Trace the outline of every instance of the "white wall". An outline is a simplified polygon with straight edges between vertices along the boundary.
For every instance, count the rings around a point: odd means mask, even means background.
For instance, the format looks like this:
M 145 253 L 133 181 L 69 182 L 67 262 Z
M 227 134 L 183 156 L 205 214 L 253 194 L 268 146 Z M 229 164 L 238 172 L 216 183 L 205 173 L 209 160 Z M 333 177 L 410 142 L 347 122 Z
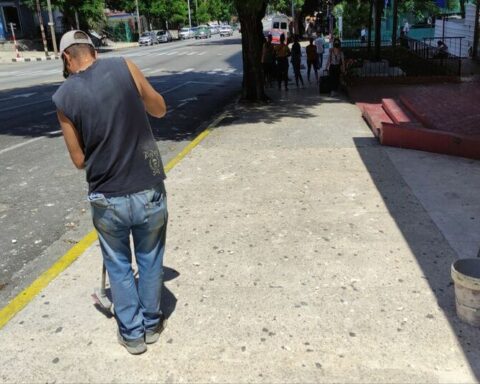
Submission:
M 465 19 L 453 19 L 445 21 L 445 29 L 443 34 L 443 28 L 444 22 L 440 19 L 436 19 L 435 32 L 435 37 L 440 40 L 442 36 L 449 37 L 465 37 L 462 41 L 461 52 L 461 57 L 467 57 L 469 47 L 473 45 L 475 18 L 475 12 L 476 8 L 474 4 L 466 4 L 466 12 Z M 455 55 L 459 56 L 461 47 L 449 45 L 449 52 Z M 446 41 L 447 45 L 448 41 Z

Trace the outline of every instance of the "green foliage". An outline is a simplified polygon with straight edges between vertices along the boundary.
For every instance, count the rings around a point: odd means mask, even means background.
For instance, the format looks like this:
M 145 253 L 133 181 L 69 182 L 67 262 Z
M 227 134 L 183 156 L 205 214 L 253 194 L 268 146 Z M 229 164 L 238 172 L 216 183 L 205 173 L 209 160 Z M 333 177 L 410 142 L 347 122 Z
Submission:
M 168 7 L 167 10 L 169 17 L 169 22 L 176 24 L 183 24 L 187 22 L 188 18 L 188 6 L 186 1 L 172 0 L 167 0 Z
M 104 21 L 104 12 L 105 4 L 104 0 L 51 0 L 52 8 L 57 8 L 61 10 L 65 17 L 71 25 L 75 25 L 74 21 L 75 19 L 75 12 L 78 12 L 81 26 L 86 29 L 95 28 Z M 36 0 L 23 0 L 22 3 L 36 12 Z M 40 2 L 42 10 L 47 10 L 47 0 L 43 0 Z
M 364 26 L 368 25 L 369 11 L 370 7 L 369 2 L 362 0 L 344 0 L 335 7 L 334 12 L 337 15 L 341 13 L 343 17 L 343 33 L 344 37 L 351 38 L 358 38 L 359 34 L 359 30 Z
M 399 3 L 399 13 L 409 13 L 415 16 L 415 18 L 420 20 L 424 18 L 429 15 L 433 15 L 439 13 L 439 8 L 433 0 L 405 0 Z
M 271 11 L 278 12 L 289 15 L 291 15 L 292 4 L 292 0 L 270 0 L 269 3 L 269 7 Z M 304 6 L 305 0 L 293 0 L 294 2 L 294 7 L 296 12 L 297 12 Z
M 209 7 L 207 2 L 203 2 L 201 3 L 200 3 L 197 10 L 196 11 L 196 18 L 199 24 L 204 24 L 210 21 L 210 16 Z

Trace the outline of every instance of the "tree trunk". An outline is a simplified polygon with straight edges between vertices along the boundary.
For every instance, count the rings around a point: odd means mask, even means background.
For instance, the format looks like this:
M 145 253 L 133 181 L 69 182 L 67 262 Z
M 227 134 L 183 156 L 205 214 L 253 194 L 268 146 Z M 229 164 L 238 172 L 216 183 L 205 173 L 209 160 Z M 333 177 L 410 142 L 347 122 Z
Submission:
M 37 15 L 41 32 L 42 39 L 45 53 L 46 58 L 47 57 L 49 56 L 47 42 L 43 21 L 42 12 L 40 4 L 40 0 L 36 0 L 36 5 Z
M 465 0 L 460 0 L 460 6 L 461 16 L 464 20 L 466 12 L 465 4 Z
M 265 0 L 259 10 L 245 9 L 238 7 L 239 19 L 241 24 L 242 38 L 243 76 L 242 99 L 250 101 L 263 101 L 267 100 L 264 89 L 264 79 L 263 70 L 261 62 L 262 47 L 265 40 L 263 33 L 263 27 L 262 20 L 265 14 L 267 3 Z
M 376 61 L 380 61 L 381 57 L 381 18 L 383 9 L 384 1 L 385 0 L 376 0 L 375 3 L 375 59 Z
M 397 40 L 398 24 L 398 4 L 399 0 L 393 0 L 393 16 L 392 35 L 392 43 L 393 47 L 396 47 Z
M 369 21 L 368 19 L 368 51 L 370 54 L 371 50 L 372 36 L 372 32 L 373 22 L 372 24 L 374 5 L 374 0 L 370 0 Z

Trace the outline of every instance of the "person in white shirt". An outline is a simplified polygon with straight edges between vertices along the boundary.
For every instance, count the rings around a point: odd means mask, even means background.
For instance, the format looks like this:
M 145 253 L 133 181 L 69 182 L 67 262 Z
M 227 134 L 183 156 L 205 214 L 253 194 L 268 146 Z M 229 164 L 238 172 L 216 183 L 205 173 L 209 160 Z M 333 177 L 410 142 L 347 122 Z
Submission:
M 361 42 L 364 43 L 366 42 L 367 32 L 367 30 L 365 26 L 363 26 L 360 33 L 361 37 Z
M 404 20 L 403 33 L 404 31 L 405 36 L 407 36 L 409 32 L 410 28 L 410 26 L 407 20 Z
M 321 72 L 321 70 L 323 66 L 324 45 L 324 40 L 322 34 L 319 34 L 316 40 L 315 41 L 315 45 L 317 49 L 318 64 L 318 68 Z

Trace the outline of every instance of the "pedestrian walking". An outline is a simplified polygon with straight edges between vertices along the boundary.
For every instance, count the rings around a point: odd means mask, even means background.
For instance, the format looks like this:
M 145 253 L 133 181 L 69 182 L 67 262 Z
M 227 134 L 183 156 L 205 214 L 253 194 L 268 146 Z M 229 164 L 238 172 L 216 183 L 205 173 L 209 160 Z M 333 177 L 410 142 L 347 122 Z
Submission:
M 291 51 L 291 62 L 293 67 L 297 88 L 299 87 L 299 83 L 300 81 L 303 87 L 304 83 L 303 78 L 301 72 L 301 66 L 302 56 L 301 47 L 299 41 L 298 35 L 295 35 L 294 40 Z
M 86 178 L 89 186 L 88 199 L 91 205 L 94 226 L 97 231 L 105 265 L 108 272 L 118 330 L 117 339 L 132 354 L 139 354 L 147 351 L 147 345 L 156 342 L 164 327 L 164 318 L 160 308 L 160 300 L 163 281 L 163 262 L 168 214 L 164 182 L 165 174 L 160 154 L 152 133 L 147 114 L 159 118 L 165 115 L 166 107 L 163 97 L 155 91 L 135 64 L 119 57 L 98 60 L 91 39 L 84 31 L 74 30 L 64 34 L 60 42 L 60 51 L 66 79 L 53 96 L 64 138 L 72 160 L 77 168 L 86 170 Z M 135 256 L 139 274 L 137 285 L 132 269 L 132 255 L 130 247 L 130 234 L 133 239 Z
M 275 55 L 277 64 L 278 86 L 280 91 L 281 87 L 283 81 L 285 85 L 285 90 L 289 91 L 288 90 L 288 71 L 289 67 L 288 58 L 291 54 L 290 50 L 285 42 L 285 36 L 283 33 L 280 37 L 280 44 L 275 47 Z
M 315 76 L 316 81 L 318 84 L 318 64 L 317 49 L 314 43 L 314 39 L 310 37 L 309 44 L 306 48 L 307 64 L 307 78 L 310 84 L 310 80 L 311 70 L 313 68 Z
M 360 32 L 360 35 L 361 43 L 365 43 L 366 42 L 367 34 L 367 28 L 364 26 L 363 26 Z
M 341 48 L 341 42 L 339 38 L 335 38 L 333 44 L 333 48 L 330 49 L 329 54 L 327 65 L 327 68 L 329 72 L 331 91 L 332 96 L 338 92 L 340 84 L 340 77 L 342 72 L 345 72 L 345 59 L 344 54 Z
M 404 19 L 403 32 L 405 36 L 408 36 L 408 34 L 410 30 L 410 25 L 406 19 Z
M 272 42 L 272 36 L 273 35 L 269 34 L 263 46 L 262 55 L 262 62 L 264 73 L 264 77 L 265 83 L 271 87 L 273 82 L 274 74 L 275 51 Z
M 317 49 L 318 64 L 318 68 L 321 72 L 323 65 L 324 45 L 324 41 L 323 34 L 320 33 L 316 39 L 315 41 L 315 45 Z

